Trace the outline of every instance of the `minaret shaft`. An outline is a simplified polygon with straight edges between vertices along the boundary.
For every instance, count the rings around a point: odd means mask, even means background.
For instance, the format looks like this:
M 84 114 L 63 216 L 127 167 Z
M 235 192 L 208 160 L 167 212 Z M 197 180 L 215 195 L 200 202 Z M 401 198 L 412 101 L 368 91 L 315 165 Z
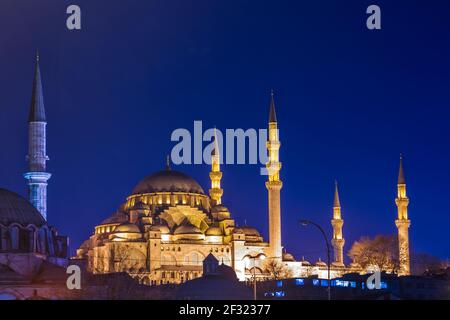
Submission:
M 214 144 L 214 149 L 211 156 L 211 171 L 209 175 L 211 182 L 211 187 L 209 190 L 210 196 L 214 205 L 218 205 L 221 204 L 221 198 L 223 194 L 223 190 L 221 187 L 222 172 L 220 170 L 220 155 L 219 148 L 216 131 L 215 132 Z
M 269 258 L 281 261 L 282 259 L 281 230 L 281 218 L 280 195 L 280 191 L 282 187 L 282 182 L 279 173 L 281 169 L 281 164 L 279 161 L 279 151 L 281 144 L 279 140 L 279 132 L 276 117 L 274 100 L 272 91 L 271 97 L 269 115 L 268 141 L 267 141 L 266 145 L 268 152 L 268 158 L 269 160 L 266 166 L 268 174 L 268 180 L 266 183 L 266 187 L 268 191 L 269 229 Z
M 48 158 L 46 151 L 46 123 L 41 78 L 39 64 L 39 58 L 37 55 L 35 72 L 32 91 L 32 95 L 29 113 L 28 126 L 28 153 L 27 158 L 29 171 L 24 174 L 24 178 L 28 180 L 28 192 L 29 200 L 37 209 L 46 220 L 47 218 L 47 182 L 50 178 L 51 174 L 46 172 L 46 162 Z
M 400 268 L 399 275 L 410 275 L 410 260 L 409 237 L 409 233 L 410 221 L 408 218 L 408 212 L 407 208 L 409 204 L 409 199 L 406 193 L 406 184 L 404 176 L 403 167 L 403 161 L 401 156 L 400 161 L 399 175 L 397 187 L 397 197 L 395 201 L 398 209 L 398 214 L 397 219 L 395 223 L 398 230 L 399 261 Z

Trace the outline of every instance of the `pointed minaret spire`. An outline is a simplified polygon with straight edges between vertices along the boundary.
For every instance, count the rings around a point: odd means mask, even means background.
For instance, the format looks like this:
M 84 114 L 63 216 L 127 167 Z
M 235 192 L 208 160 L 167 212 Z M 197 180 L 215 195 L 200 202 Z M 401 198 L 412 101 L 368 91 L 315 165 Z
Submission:
M 211 154 L 212 156 L 216 156 L 216 155 L 220 156 L 219 151 L 219 147 L 217 137 L 217 131 L 215 126 L 214 128 L 214 147 Z
M 400 154 L 400 158 L 399 171 L 398 180 L 398 184 L 406 184 L 404 173 L 403 164 L 403 156 L 404 155 Z
M 277 123 L 277 120 L 275 107 L 274 96 L 274 92 L 272 88 L 271 93 L 269 109 L 269 123 Z
M 333 207 L 333 217 L 331 222 L 333 229 L 333 234 L 332 245 L 334 249 L 334 264 L 338 266 L 344 266 L 343 249 L 345 242 L 343 235 L 343 227 L 344 221 L 341 215 L 341 207 L 338 188 L 338 184 L 335 179 L 335 187 Z
M 32 89 L 31 101 L 29 110 L 28 125 L 29 136 L 28 153 L 27 157 L 29 170 L 24 176 L 28 181 L 28 193 L 30 204 L 31 202 L 46 220 L 47 218 L 47 182 L 52 175 L 46 171 L 46 162 L 48 158 L 46 151 L 46 121 L 41 76 L 39 64 L 39 53 L 36 52 L 35 70 Z
M 33 82 L 31 102 L 30 105 L 28 122 L 45 122 L 46 120 L 44 104 L 41 76 L 39 64 L 39 52 L 36 53 L 35 72 Z
M 341 207 L 340 202 L 338 188 L 338 184 L 336 179 L 335 182 L 335 189 L 334 200 L 333 207 Z

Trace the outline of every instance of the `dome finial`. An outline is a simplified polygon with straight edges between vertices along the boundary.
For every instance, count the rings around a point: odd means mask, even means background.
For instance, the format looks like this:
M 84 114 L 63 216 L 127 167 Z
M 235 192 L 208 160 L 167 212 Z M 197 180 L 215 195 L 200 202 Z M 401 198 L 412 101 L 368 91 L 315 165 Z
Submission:
M 166 170 L 169 171 L 171 170 L 170 163 L 170 157 L 168 154 L 166 157 Z

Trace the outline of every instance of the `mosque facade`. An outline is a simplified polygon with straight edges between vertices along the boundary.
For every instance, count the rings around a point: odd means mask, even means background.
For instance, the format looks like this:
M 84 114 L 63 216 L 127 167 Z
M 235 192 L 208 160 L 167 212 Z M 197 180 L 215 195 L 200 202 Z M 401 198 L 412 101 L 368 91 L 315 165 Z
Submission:
M 220 160 L 219 149 L 216 143 L 211 156 L 211 168 L 209 175 L 211 183 L 208 194 L 204 190 L 193 178 L 181 172 L 172 170 L 168 161 L 166 169 L 146 177 L 138 183 L 121 207 L 112 215 L 97 225 L 91 237 L 83 243 L 77 251 L 76 260 L 84 260 L 88 271 L 94 273 L 127 272 L 141 282 L 149 285 L 178 284 L 202 276 L 202 261 L 211 253 L 222 263 L 234 269 L 239 280 L 244 281 L 254 277 L 263 280 L 271 277 L 270 268 L 285 269 L 291 277 L 301 277 L 316 275 L 320 278 L 328 278 L 328 266 L 323 260 L 312 263 L 304 260 L 296 261 L 292 255 L 283 250 L 281 239 L 281 220 L 280 197 L 282 182 L 280 178 L 281 164 L 279 157 L 280 141 L 273 92 L 269 104 L 268 139 L 266 143 L 268 155 L 266 188 L 268 193 L 268 215 L 269 237 L 268 241 L 264 240 L 259 231 L 251 226 L 237 226 L 232 214 L 222 201 L 224 191 L 221 187 L 222 173 L 220 169 Z M 333 237 L 331 241 L 335 256 L 329 270 L 332 278 L 351 272 L 363 272 L 360 266 L 355 263 L 344 265 L 343 251 L 345 240 L 343 234 L 344 221 L 342 217 L 337 183 L 336 186 L 332 216 Z M 401 245 L 405 256 L 409 255 L 409 248 L 407 242 L 407 221 L 403 213 L 396 222 L 403 236 Z M 399 212 L 406 210 L 406 189 L 399 194 Z M 404 189 L 403 169 L 401 165 L 399 180 L 399 189 Z

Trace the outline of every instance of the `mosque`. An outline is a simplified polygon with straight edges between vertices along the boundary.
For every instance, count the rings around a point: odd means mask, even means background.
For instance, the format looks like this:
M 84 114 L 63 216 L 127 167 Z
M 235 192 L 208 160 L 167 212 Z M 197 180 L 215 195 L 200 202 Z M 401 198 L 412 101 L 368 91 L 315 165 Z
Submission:
M 271 93 L 269 107 L 267 151 L 268 149 L 267 178 L 269 240 L 264 240 L 259 231 L 249 226 L 237 226 L 231 212 L 222 202 L 223 190 L 221 186 L 220 154 L 217 145 L 213 150 L 209 175 L 211 184 L 207 194 L 195 179 L 181 172 L 171 169 L 169 162 L 165 169 L 142 179 L 135 187 L 118 210 L 95 227 L 93 234 L 80 246 L 71 262 L 84 264 L 88 272 L 95 274 L 126 272 L 144 284 L 155 285 L 172 283 L 177 284 L 202 276 L 204 259 L 211 254 L 223 264 L 232 268 L 241 282 L 255 277 L 261 279 L 269 278 L 268 265 L 276 265 L 286 269 L 292 277 L 303 277 L 311 275 L 327 278 L 328 265 L 320 260 L 313 264 L 305 260 L 297 261 L 282 248 L 280 194 L 283 185 L 280 177 L 281 165 L 279 157 L 280 144 L 274 97 Z M 47 223 L 47 183 L 51 176 L 46 169 L 47 156 L 46 149 L 46 121 L 39 61 L 37 56 L 28 124 L 29 140 L 27 160 L 30 169 L 24 175 L 28 185 L 28 200 L 11 191 L 0 188 L 0 282 L 17 279 L 28 281 L 52 266 L 67 266 L 68 238 L 58 234 L 57 229 Z M 409 248 L 408 231 L 410 223 L 407 210 L 409 204 L 401 159 L 398 181 L 398 191 L 396 202 L 398 209 L 398 218 L 395 222 L 398 229 L 401 275 L 409 275 Z M 343 257 L 344 240 L 343 223 L 337 185 L 336 186 L 331 222 L 333 229 L 332 244 L 334 251 L 334 258 L 330 267 L 332 278 L 350 272 L 364 272 L 357 264 L 345 265 Z
M 144 178 L 135 187 L 118 210 L 95 227 L 93 235 L 80 246 L 75 259 L 85 260 L 88 272 L 96 273 L 127 272 L 144 284 L 156 285 L 173 283 L 177 284 L 202 276 L 202 262 L 211 253 L 222 263 L 234 269 L 239 280 L 244 281 L 254 277 L 263 280 L 271 277 L 268 267 L 287 270 L 290 277 L 302 277 L 316 275 L 320 278 L 328 278 L 328 265 L 320 260 L 313 264 L 304 260 L 296 261 L 292 255 L 283 250 L 281 239 L 281 223 L 280 192 L 282 188 L 282 182 L 280 178 L 281 164 L 279 157 L 280 142 L 273 92 L 270 98 L 268 124 L 268 139 L 266 143 L 268 154 L 266 189 L 268 193 L 268 215 L 269 237 L 268 241 L 264 240 L 259 231 L 249 226 L 237 226 L 231 212 L 222 202 L 223 190 L 221 186 L 222 173 L 220 169 L 220 149 L 216 142 L 211 155 L 211 168 L 209 174 L 211 184 L 207 194 L 195 179 L 182 172 L 171 170 L 169 160 L 165 169 Z M 334 258 L 330 268 L 330 273 L 332 278 L 351 272 L 364 272 L 359 265 L 353 263 L 349 265 L 344 264 L 343 250 L 345 242 L 343 234 L 343 223 L 338 187 L 336 183 L 332 218 L 333 236 L 331 240 L 334 251 Z M 402 264 L 401 274 L 409 274 L 409 254 L 408 231 L 410 222 L 407 215 L 408 200 L 401 159 L 398 183 L 398 197 L 396 201 L 399 213 L 396 222 L 399 232 L 399 245 Z

